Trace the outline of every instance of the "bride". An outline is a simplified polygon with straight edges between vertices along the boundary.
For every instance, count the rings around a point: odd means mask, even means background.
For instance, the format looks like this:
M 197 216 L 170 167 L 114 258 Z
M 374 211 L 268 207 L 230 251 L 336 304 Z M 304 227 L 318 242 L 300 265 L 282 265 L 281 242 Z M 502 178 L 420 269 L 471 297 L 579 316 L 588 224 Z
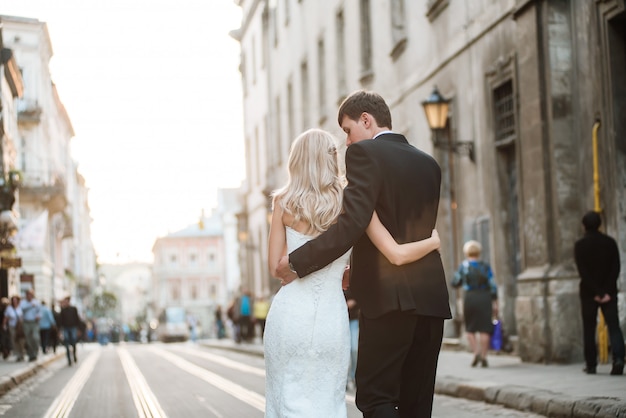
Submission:
M 346 417 L 345 391 L 350 357 L 350 335 L 347 309 L 342 289 L 342 278 L 350 256 L 350 250 L 326 267 L 282 287 L 274 298 L 267 317 L 264 338 L 266 377 L 266 418 Z M 268 262 L 270 271 L 274 271 L 281 257 L 322 233 L 334 223 L 342 210 L 343 185 L 338 162 L 335 141 L 330 133 L 316 128 L 303 133 L 293 141 L 288 163 L 288 180 L 286 185 L 273 193 L 273 212 L 269 236 Z M 439 236 L 435 230 L 429 239 L 398 245 L 374 213 L 366 232 L 371 241 L 390 262 L 398 265 L 412 262 L 439 248 Z

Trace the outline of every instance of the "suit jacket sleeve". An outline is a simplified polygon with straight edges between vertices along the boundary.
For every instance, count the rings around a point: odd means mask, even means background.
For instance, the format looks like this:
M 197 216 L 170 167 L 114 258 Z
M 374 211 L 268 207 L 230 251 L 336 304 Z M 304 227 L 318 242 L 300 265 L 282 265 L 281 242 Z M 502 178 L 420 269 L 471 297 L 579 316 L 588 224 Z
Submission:
M 343 210 L 336 223 L 320 236 L 295 250 L 289 254 L 289 258 L 299 277 L 303 277 L 322 268 L 342 255 L 362 236 L 370 222 L 374 210 L 381 185 L 381 174 L 377 163 L 367 151 L 361 142 L 350 146 L 346 152 L 346 174 L 348 185 L 344 191 L 343 204 Z
M 602 289 L 604 294 L 609 294 L 613 293 L 614 287 L 619 277 L 620 269 L 621 268 L 619 250 L 616 241 L 610 237 L 610 246 L 609 250 L 611 254 L 611 263 L 610 272 L 604 287 Z

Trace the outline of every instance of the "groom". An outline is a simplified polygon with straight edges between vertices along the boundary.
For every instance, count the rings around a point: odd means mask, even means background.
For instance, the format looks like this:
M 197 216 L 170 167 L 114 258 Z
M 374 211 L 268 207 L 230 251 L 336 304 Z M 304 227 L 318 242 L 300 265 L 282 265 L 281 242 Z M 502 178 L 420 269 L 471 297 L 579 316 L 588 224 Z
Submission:
M 325 233 L 282 258 L 274 274 L 286 283 L 307 275 L 325 266 L 353 247 L 351 269 L 351 291 L 361 308 L 359 348 L 356 377 L 357 390 L 356 403 L 365 418 L 402 417 L 431 417 L 436 369 L 443 333 L 443 321 L 451 317 L 446 282 L 439 252 L 433 252 L 416 262 L 402 266 L 393 266 L 372 244 L 365 232 L 374 211 L 398 243 L 420 240 L 430 236 L 435 226 L 439 201 L 441 176 L 440 168 L 433 158 L 409 144 L 405 137 L 391 131 L 392 123 L 389 108 L 381 96 L 373 92 L 357 91 L 345 99 L 338 112 L 338 123 L 347 135 L 346 168 L 347 186 L 344 192 L 342 216 Z

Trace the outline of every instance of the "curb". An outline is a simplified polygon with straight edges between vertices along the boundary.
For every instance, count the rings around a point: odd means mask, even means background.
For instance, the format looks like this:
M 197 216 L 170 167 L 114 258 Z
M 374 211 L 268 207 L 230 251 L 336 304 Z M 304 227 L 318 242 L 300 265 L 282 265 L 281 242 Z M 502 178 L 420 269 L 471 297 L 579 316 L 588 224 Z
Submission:
M 510 409 L 534 413 L 546 416 L 555 417 L 589 418 L 596 417 L 626 417 L 626 401 L 619 398 L 609 397 L 574 397 L 566 394 L 538 389 L 524 386 L 504 385 L 488 382 L 467 381 L 448 378 L 437 378 L 435 386 L 435 393 L 450 396 L 500 405 Z
M 42 369 L 65 355 L 64 353 L 58 353 L 56 354 L 26 365 L 22 368 L 8 375 L 2 376 L 0 378 L 0 397 L 4 396 L 6 393 L 34 375 Z

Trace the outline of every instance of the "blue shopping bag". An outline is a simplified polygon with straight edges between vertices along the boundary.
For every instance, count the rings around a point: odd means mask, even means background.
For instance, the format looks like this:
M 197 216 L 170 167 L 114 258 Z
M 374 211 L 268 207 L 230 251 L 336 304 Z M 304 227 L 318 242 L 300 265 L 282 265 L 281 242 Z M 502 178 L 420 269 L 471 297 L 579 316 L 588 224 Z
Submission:
M 502 349 L 503 337 L 501 321 L 497 318 L 493 320 L 493 331 L 491 335 L 490 342 L 490 348 L 494 350 L 499 351 Z

